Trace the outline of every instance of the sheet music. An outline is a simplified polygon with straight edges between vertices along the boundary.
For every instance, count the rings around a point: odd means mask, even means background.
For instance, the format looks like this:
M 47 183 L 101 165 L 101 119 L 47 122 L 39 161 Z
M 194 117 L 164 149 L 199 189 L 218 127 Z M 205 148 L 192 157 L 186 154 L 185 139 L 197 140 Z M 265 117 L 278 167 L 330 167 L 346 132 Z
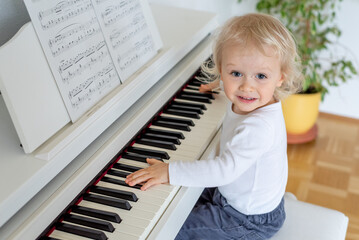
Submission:
M 37 33 L 59 89 L 72 121 L 76 121 L 79 117 L 110 91 L 121 83 L 108 50 L 95 12 L 93 8 L 91 0 L 69 0 L 65 1 L 59 0 L 25 0 L 32 22 Z
M 92 0 L 96 12 L 111 54 L 115 66 L 123 82 L 127 79 L 145 63 L 155 55 L 161 46 L 156 45 L 151 32 L 151 26 L 149 26 L 149 22 L 146 18 L 145 11 L 143 11 L 146 1 L 134 0 Z
M 148 2 L 137 0 L 24 0 L 34 26 L 70 117 L 74 122 L 108 93 L 119 85 L 156 54 L 161 45 L 151 32 L 152 19 L 148 20 L 148 13 L 143 12 Z

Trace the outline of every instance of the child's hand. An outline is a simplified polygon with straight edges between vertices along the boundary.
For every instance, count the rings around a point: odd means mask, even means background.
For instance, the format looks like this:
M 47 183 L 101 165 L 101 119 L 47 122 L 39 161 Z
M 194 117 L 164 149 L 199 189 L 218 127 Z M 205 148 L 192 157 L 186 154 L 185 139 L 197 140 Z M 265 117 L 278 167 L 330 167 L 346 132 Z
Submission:
M 199 87 L 199 92 L 208 92 L 212 90 L 209 84 L 201 84 L 200 89 Z
M 125 181 L 129 186 L 133 186 L 139 183 L 146 182 L 141 188 L 141 190 L 145 190 L 152 186 L 157 185 L 163 183 L 168 183 L 169 181 L 168 168 L 168 164 L 161 161 L 155 159 L 147 158 L 146 160 L 150 165 L 148 168 L 142 169 L 131 174 L 127 176 Z
M 210 92 L 214 89 L 218 88 L 220 84 L 219 80 L 216 80 L 207 84 L 201 84 L 200 89 L 199 87 L 199 92 Z

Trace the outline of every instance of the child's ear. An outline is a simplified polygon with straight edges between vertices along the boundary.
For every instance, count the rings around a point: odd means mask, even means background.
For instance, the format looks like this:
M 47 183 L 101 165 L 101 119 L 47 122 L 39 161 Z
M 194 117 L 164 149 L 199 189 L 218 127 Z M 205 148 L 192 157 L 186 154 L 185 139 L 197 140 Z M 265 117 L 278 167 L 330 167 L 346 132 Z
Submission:
M 285 79 L 284 75 L 282 72 L 281 77 L 277 83 L 276 87 L 277 85 L 277 87 L 281 87 L 281 86 Z

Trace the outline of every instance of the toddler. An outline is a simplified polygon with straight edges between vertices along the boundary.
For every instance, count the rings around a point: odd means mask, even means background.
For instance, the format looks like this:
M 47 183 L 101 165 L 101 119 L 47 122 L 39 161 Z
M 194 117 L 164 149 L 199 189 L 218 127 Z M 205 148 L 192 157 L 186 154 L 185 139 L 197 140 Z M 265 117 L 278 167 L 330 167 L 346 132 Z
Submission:
M 287 149 L 286 132 L 280 100 L 299 90 L 302 84 L 301 66 L 293 37 L 280 21 L 271 16 L 263 14 L 248 14 L 228 20 L 218 34 L 215 41 L 212 63 L 202 66 L 205 75 L 212 78 L 213 82 L 201 86 L 200 91 L 209 91 L 221 85 L 230 103 L 223 124 L 220 142 L 220 153 L 216 158 L 197 161 L 180 161 L 165 163 L 152 159 L 148 159 L 149 167 L 131 174 L 127 177 L 126 181 L 130 186 L 145 182 L 141 189 L 145 190 L 153 185 L 163 183 L 193 187 L 205 187 L 204 191 L 179 232 L 176 239 L 268 239 L 280 229 L 285 219 L 283 196 L 285 192 L 288 171 L 287 162 Z

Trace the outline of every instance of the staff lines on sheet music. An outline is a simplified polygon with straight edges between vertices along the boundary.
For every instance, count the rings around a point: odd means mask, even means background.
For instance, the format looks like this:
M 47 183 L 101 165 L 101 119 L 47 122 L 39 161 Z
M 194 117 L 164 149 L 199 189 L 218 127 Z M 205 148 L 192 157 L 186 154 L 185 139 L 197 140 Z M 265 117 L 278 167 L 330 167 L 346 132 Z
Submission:
M 83 34 L 81 34 L 75 38 L 75 39 L 64 44 L 62 44 L 55 49 L 51 48 L 52 54 L 54 57 L 58 56 L 64 52 L 81 43 L 93 36 L 94 36 L 102 31 L 101 30 L 99 27 L 99 25 L 96 25 L 98 26 L 85 30 L 87 31 Z
M 73 108 L 77 108 L 80 104 L 86 100 L 91 101 L 91 97 L 97 92 L 99 96 L 103 90 L 107 87 L 109 87 L 109 83 L 113 81 L 114 80 L 118 79 L 117 74 L 113 71 L 115 70 L 112 62 L 109 62 L 109 64 L 101 70 L 81 84 L 74 89 L 70 91 L 68 96 L 71 102 Z
M 119 2 L 120 3 L 116 5 L 106 6 L 106 9 L 101 14 L 102 18 L 103 17 L 107 16 L 114 12 L 118 11 L 120 9 L 124 9 L 128 6 L 132 4 L 138 0 L 123 0 Z M 109 0 L 97 0 L 96 3 L 98 5 L 100 5 Z
M 130 49 L 124 54 L 120 56 L 118 56 L 117 60 L 121 70 L 124 70 L 139 60 L 140 58 L 153 50 L 154 46 L 151 35 L 146 35 L 141 41 L 136 43 L 134 47 Z
M 104 24 L 106 27 L 115 23 L 119 21 L 123 18 L 131 14 L 136 11 L 138 11 L 141 7 L 140 3 L 136 2 L 137 3 L 133 6 L 126 8 L 118 13 L 114 12 L 117 13 L 113 16 L 112 17 L 113 10 L 110 8 L 106 9 L 106 10 L 103 14 L 102 12 L 102 17 Z
M 144 21 L 145 19 L 142 13 L 140 12 L 138 13 L 137 13 L 130 23 L 121 28 L 117 28 L 110 36 L 110 40 L 114 39 L 112 38 L 117 38 L 117 36 L 126 31 L 131 30 L 137 25 L 141 23 L 147 23 Z
M 96 17 L 88 22 L 66 32 L 61 34 L 56 35 L 54 38 L 50 38 L 49 42 L 49 46 L 51 50 L 53 57 L 58 56 L 69 49 L 83 42 L 101 32 L 101 29 L 96 19 Z M 72 37 L 69 41 L 65 41 L 66 39 Z
M 80 53 L 75 57 L 65 61 L 59 66 L 59 72 L 62 77 L 63 82 L 67 82 L 67 83 L 73 78 L 76 76 L 80 75 L 81 73 L 95 64 L 101 61 L 109 54 L 107 50 L 106 45 L 104 41 L 100 41 L 96 46 L 93 46 L 85 50 L 84 52 Z M 65 71 L 71 68 L 72 67 L 77 67 L 75 70 L 71 71 Z M 86 61 L 86 62 L 81 64 L 81 61 Z
M 41 21 L 43 18 L 53 14 L 57 14 L 61 12 L 66 8 L 70 7 L 84 0 L 66 0 L 68 1 L 63 1 L 59 2 L 56 6 L 46 10 L 42 11 L 39 12 L 38 15 L 39 20 Z
M 48 20 L 43 23 L 43 22 L 40 18 L 40 23 L 42 28 L 45 30 L 53 27 L 72 18 L 77 16 L 88 11 L 93 10 L 93 6 L 90 0 L 86 0 L 85 2 L 78 5 L 76 6 L 78 7 L 73 10 L 68 11 L 64 11 L 65 13 L 61 16 L 57 17 L 56 15 L 54 18 Z
M 146 29 L 147 28 L 147 24 L 145 23 L 143 23 L 142 26 L 140 26 L 134 29 L 134 31 L 131 31 L 126 34 L 122 34 L 122 37 L 116 41 L 115 42 L 112 38 L 111 44 L 112 42 L 112 47 L 115 49 L 122 45 L 128 41 L 132 39 L 132 37 L 136 35 L 140 32 Z
M 74 96 L 75 97 L 85 89 L 87 89 L 94 81 L 94 77 L 92 77 L 86 80 L 86 81 L 82 83 L 74 89 L 72 89 L 69 93 L 69 97 L 71 100 Z
M 144 21 L 137 21 L 137 20 L 132 22 L 126 26 L 120 29 L 115 30 L 110 36 L 110 40 L 113 48 L 115 49 L 123 44 L 127 41 L 130 40 L 136 35 L 140 32 L 146 29 L 148 29 L 148 24 Z M 141 13 L 142 17 L 144 16 Z

